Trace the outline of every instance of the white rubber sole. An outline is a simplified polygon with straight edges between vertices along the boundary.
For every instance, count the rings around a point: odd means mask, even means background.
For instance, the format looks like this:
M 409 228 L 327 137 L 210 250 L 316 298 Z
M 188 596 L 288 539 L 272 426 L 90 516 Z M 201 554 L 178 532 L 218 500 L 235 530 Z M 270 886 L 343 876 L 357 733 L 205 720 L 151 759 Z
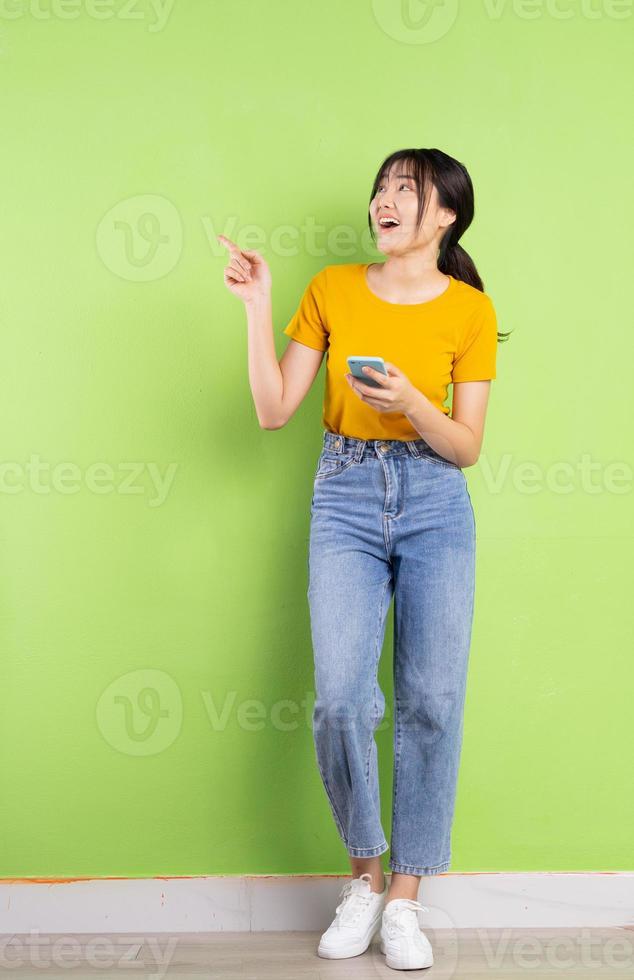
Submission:
M 348 958 L 360 955 L 368 949 L 376 933 L 380 930 L 382 917 L 382 910 L 364 937 L 354 943 L 349 943 L 345 946 L 335 947 L 324 946 L 320 943 L 317 950 L 319 957 L 333 959 Z
M 394 969 L 420 969 L 432 966 L 434 961 L 432 952 L 422 953 L 418 951 L 414 951 L 406 957 L 400 953 L 394 953 L 387 951 L 384 941 L 381 938 L 380 947 L 381 952 L 386 955 L 386 965 Z

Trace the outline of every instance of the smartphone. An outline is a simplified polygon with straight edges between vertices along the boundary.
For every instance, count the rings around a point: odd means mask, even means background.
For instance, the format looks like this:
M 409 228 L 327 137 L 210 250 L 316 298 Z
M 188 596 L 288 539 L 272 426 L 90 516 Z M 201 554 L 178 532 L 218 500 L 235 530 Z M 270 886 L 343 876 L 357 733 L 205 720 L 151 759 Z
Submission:
M 362 366 L 368 366 L 388 377 L 388 373 L 383 358 L 372 356 L 351 356 L 346 359 L 352 375 L 358 380 L 371 387 L 381 388 L 381 384 L 362 372 Z

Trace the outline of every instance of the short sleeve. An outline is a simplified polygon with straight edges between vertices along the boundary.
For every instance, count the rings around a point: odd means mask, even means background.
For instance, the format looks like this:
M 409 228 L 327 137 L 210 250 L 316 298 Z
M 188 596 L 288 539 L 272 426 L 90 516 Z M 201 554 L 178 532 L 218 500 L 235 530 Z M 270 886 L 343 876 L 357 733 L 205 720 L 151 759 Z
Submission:
M 452 382 L 458 382 L 494 379 L 496 375 L 497 331 L 497 318 L 493 304 L 489 296 L 484 293 L 481 307 L 470 322 L 454 359 L 452 375 Z
M 296 341 L 314 349 L 325 351 L 329 345 L 329 331 L 327 326 L 326 309 L 326 271 L 324 268 L 312 278 L 305 290 L 298 308 L 283 332 Z

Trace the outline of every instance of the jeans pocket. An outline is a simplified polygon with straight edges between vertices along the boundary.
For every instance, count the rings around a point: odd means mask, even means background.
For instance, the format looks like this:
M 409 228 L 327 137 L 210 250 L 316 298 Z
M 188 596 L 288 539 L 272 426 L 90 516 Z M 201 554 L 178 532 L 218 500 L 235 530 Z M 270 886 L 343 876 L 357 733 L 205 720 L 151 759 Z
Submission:
M 323 450 L 319 458 L 317 468 L 315 475 L 315 480 L 321 480 L 333 477 L 347 469 L 354 461 L 354 456 L 349 455 L 339 454 L 329 450 Z

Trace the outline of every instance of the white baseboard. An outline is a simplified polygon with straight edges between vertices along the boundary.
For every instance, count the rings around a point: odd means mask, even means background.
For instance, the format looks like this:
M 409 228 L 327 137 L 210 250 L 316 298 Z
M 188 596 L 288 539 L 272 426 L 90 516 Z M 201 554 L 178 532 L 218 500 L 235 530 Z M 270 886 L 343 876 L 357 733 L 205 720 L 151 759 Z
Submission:
M 138 879 L 0 880 L 0 935 L 24 934 L 35 931 L 45 934 L 127 934 L 247 931 L 316 931 L 325 929 L 332 919 L 339 892 L 349 875 L 305 875 L 291 876 L 257 875 Z M 430 909 L 420 917 L 424 926 L 437 929 L 568 927 L 634 927 L 634 871 L 615 872 L 540 873 L 448 873 L 422 878 L 418 899 Z

